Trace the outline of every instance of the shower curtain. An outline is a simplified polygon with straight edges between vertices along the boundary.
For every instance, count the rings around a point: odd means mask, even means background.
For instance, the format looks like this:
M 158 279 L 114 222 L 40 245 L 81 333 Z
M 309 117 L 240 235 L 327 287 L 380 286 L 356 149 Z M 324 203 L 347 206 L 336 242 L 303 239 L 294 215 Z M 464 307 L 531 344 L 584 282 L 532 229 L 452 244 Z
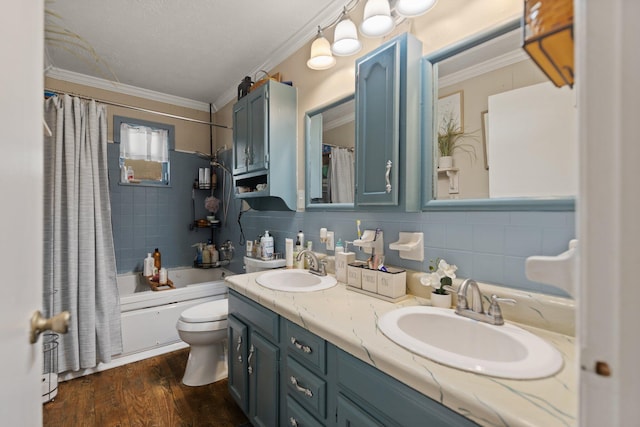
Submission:
M 331 151 L 330 174 L 330 179 L 329 177 L 331 200 L 332 203 L 354 203 L 354 155 L 349 149 L 337 147 L 333 147 Z
M 47 317 L 65 310 L 72 313 L 68 333 L 60 336 L 60 345 L 58 349 L 58 372 L 91 368 L 102 362 L 109 362 L 112 355 L 122 352 L 119 297 L 116 281 L 116 268 L 111 219 L 111 211 L 107 163 L 107 119 L 106 106 L 66 95 L 45 99 L 45 119 L 54 136 L 45 137 L 44 162 L 44 266 L 43 307 Z

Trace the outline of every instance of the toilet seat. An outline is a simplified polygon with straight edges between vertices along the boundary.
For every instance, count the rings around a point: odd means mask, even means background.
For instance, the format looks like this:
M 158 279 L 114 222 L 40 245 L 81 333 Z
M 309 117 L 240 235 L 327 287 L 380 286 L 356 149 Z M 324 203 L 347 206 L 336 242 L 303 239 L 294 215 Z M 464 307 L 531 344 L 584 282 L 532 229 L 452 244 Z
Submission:
M 228 299 L 225 298 L 200 304 L 187 309 L 181 313 L 179 320 L 188 323 L 198 323 L 219 321 L 227 319 L 228 309 Z
M 177 329 L 186 332 L 201 332 L 222 330 L 227 328 L 228 302 L 226 298 L 200 304 L 189 308 L 182 313 L 177 323 Z

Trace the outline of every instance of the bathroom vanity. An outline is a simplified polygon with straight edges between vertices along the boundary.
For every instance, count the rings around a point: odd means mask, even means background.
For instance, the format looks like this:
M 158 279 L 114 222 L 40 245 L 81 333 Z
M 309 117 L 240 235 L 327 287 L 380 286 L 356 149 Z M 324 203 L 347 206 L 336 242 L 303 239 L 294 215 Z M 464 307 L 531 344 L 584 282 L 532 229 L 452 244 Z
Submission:
M 564 368 L 552 377 L 525 381 L 501 379 L 457 370 L 416 355 L 391 342 L 377 329 L 377 319 L 387 312 L 406 305 L 428 304 L 427 300 L 415 296 L 395 304 L 350 291 L 342 282 L 327 290 L 306 293 L 274 291 L 259 285 L 255 279 L 261 272 L 227 277 L 229 289 L 229 386 L 231 393 L 255 425 L 309 425 L 313 426 L 382 425 L 410 426 L 415 425 L 445 426 L 454 425 L 521 425 L 570 426 L 576 424 L 577 396 L 574 356 L 575 339 L 567 335 L 521 325 L 554 345 L 563 354 Z

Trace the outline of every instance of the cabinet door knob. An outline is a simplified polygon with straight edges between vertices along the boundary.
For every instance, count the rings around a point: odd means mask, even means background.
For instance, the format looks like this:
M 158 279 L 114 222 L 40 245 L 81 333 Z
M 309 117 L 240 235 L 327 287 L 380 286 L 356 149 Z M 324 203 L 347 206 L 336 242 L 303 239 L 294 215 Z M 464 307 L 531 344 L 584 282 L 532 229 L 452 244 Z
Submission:
M 293 427 L 298 427 L 298 423 L 296 419 L 294 417 L 290 417 L 289 422 L 290 420 L 290 425 Z
M 390 180 L 390 174 L 392 166 L 392 162 L 389 159 L 386 163 L 385 173 L 386 191 L 388 193 L 392 192 L 392 188 Z

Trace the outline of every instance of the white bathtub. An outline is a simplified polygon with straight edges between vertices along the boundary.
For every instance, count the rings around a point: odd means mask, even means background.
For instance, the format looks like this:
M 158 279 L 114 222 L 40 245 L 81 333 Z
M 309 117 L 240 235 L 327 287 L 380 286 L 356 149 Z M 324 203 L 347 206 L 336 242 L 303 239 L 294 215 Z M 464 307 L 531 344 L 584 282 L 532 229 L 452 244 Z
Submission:
M 168 274 L 176 289 L 170 289 L 158 291 L 152 291 L 142 276 L 138 273 L 119 275 L 117 279 L 120 296 L 123 346 L 121 357 L 158 348 L 181 342 L 176 329 L 176 323 L 180 315 L 185 309 L 198 304 L 227 297 L 227 287 L 224 283 L 224 277 L 234 274 L 227 270 L 219 268 L 211 269 L 185 268 L 169 269 Z M 169 352 L 174 348 L 168 348 Z M 154 354 L 160 354 L 157 350 Z
M 100 363 L 97 367 L 76 371 L 62 372 L 58 377 L 58 381 L 65 381 L 127 364 L 165 353 L 188 347 L 179 337 L 175 325 L 182 311 L 192 306 L 209 301 L 227 298 L 228 290 L 223 278 L 234 273 L 221 268 L 209 269 L 183 268 L 169 269 L 169 277 L 177 288 L 153 292 L 139 273 L 117 275 L 117 283 L 120 295 L 123 353 L 113 356 L 110 363 Z

